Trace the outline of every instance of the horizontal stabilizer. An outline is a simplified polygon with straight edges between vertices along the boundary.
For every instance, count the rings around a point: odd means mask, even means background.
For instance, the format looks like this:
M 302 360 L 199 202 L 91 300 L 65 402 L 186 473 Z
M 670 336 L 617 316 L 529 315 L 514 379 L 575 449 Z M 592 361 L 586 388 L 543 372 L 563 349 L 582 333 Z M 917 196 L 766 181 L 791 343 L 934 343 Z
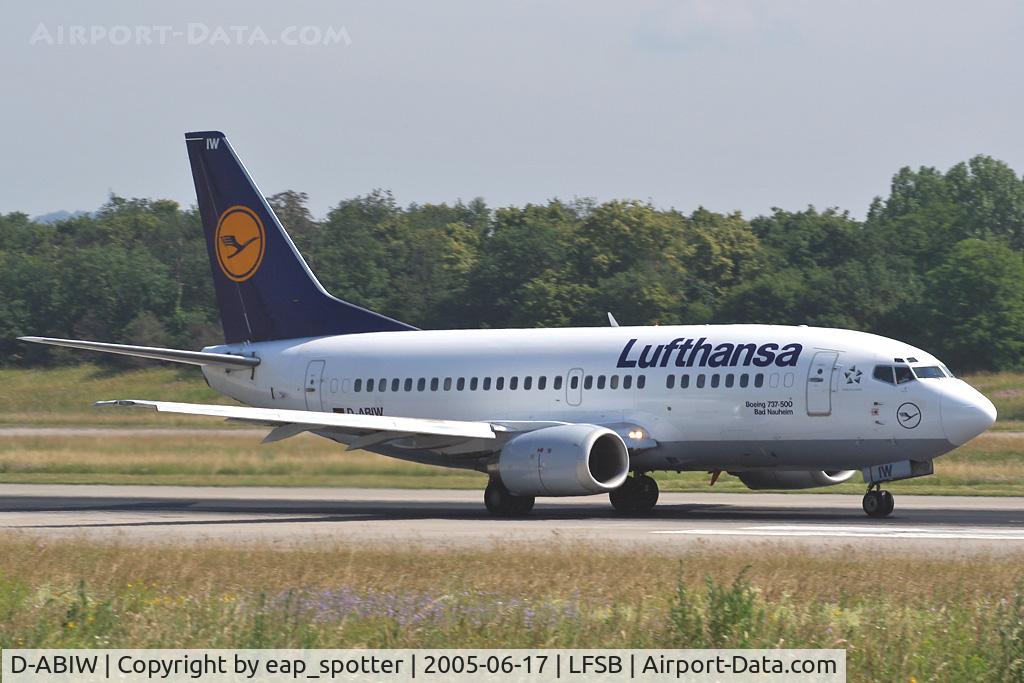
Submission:
M 141 400 L 98 401 L 97 406 L 147 407 L 162 412 L 227 418 L 233 421 L 250 422 L 266 425 L 306 425 L 309 429 L 326 428 L 374 432 L 380 431 L 411 435 L 415 434 L 488 439 L 495 439 L 495 429 L 490 423 L 414 418 L 278 409 Z M 286 437 L 282 432 L 270 440 Z
M 27 336 L 18 338 L 22 341 L 103 352 L 115 354 L 205 366 L 226 366 L 251 368 L 259 365 L 260 360 L 256 358 L 225 354 L 189 351 L 163 348 L 116 344 L 91 341 Z

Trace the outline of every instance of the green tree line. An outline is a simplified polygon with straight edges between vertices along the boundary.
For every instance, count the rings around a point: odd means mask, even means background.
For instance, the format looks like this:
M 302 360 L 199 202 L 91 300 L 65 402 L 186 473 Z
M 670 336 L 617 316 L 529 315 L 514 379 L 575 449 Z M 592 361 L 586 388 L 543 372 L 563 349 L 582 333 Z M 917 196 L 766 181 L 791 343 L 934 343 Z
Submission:
M 379 191 L 339 202 L 321 221 L 311 216 L 304 193 L 288 190 L 269 199 L 324 286 L 334 294 L 424 328 L 586 326 L 607 325 L 605 311 L 612 311 L 622 325 L 747 322 L 833 326 L 871 331 L 925 347 L 961 371 L 1024 368 L 1024 180 L 1004 162 L 982 155 L 946 170 L 902 168 L 893 178 L 888 196 L 876 198 L 862 221 L 838 209 L 774 210 L 753 218 L 699 208 L 688 213 L 635 200 L 551 202 L 491 209 L 482 201 L 399 206 L 389 192 Z M 16 343 L 15 336 L 32 334 L 193 348 L 222 340 L 198 212 L 170 201 L 112 197 L 97 213 L 48 224 L 35 223 L 22 213 L 0 214 L 0 363 L 45 364 L 67 359 L 65 352 Z

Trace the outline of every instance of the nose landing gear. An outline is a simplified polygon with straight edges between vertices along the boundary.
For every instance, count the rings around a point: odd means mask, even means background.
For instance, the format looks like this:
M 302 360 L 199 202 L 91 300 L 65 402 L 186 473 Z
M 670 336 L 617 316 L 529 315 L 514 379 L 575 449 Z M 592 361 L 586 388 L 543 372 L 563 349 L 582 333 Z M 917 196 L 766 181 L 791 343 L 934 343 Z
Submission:
M 894 506 L 894 498 L 890 492 L 880 488 L 880 484 L 869 485 L 868 490 L 864 496 L 862 504 L 864 511 L 868 516 L 878 518 L 885 517 L 892 513 Z

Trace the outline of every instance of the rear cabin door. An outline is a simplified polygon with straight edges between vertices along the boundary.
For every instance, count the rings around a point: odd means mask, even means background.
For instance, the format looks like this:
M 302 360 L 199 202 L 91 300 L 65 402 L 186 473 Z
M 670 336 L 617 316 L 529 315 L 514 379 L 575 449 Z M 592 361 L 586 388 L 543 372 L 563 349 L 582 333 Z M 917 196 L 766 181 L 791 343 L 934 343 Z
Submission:
M 304 389 L 306 409 L 312 411 L 322 411 L 322 390 L 323 374 L 325 367 L 325 360 L 314 360 L 309 363 L 307 367 Z
M 582 397 L 583 370 L 580 368 L 574 368 L 567 373 L 566 382 L 566 401 L 569 406 L 581 406 Z
M 812 416 L 827 416 L 831 414 L 832 377 L 839 354 L 835 352 L 817 352 L 812 359 L 807 379 L 806 391 L 807 413 Z

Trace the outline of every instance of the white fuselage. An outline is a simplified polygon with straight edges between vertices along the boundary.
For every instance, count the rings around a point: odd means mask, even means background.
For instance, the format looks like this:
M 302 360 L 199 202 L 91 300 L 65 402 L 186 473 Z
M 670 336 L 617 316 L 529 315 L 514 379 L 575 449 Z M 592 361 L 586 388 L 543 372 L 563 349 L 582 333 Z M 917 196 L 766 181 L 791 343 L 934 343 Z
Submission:
M 641 440 L 654 446 L 634 452 L 633 465 L 640 470 L 854 469 L 906 459 L 929 460 L 960 445 L 988 428 L 996 416 L 991 403 L 967 384 L 951 376 L 934 356 L 901 342 L 861 332 L 834 329 L 762 325 L 703 325 L 689 326 L 384 332 L 212 347 L 206 350 L 258 356 L 262 363 L 253 370 L 203 369 L 211 387 L 250 406 L 471 421 L 550 421 L 635 426 Z

